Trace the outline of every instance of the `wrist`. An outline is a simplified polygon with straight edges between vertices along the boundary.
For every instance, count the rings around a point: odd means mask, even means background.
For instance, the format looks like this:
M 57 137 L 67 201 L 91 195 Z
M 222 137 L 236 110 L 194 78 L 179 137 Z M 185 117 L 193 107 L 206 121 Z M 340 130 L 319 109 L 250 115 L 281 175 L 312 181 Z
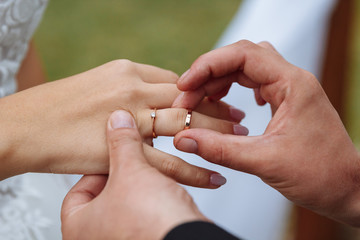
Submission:
M 0 112 L 2 113 L 0 117 L 0 132 L 2 140 L 0 146 L 0 159 L 1 161 L 0 180 L 10 177 L 28 172 L 41 172 L 45 164 L 41 164 L 41 148 L 34 146 L 37 134 L 32 131 L 31 123 L 31 119 L 27 118 L 31 113 L 27 113 L 21 106 L 24 104 L 17 104 L 18 93 L 13 95 L 0 99 Z
M 7 107 L 7 101 L 5 97 L 0 100 L 0 112 L 2 113 L 0 117 L 0 133 L 1 137 L 0 150 L 0 159 L 1 163 L 0 174 L 0 180 L 22 173 L 23 164 L 16 164 L 16 159 L 13 157 L 15 153 L 16 147 L 15 140 L 17 137 L 16 135 L 17 131 L 11 128 L 9 124 L 13 125 L 16 120 L 12 116 L 12 115 Z

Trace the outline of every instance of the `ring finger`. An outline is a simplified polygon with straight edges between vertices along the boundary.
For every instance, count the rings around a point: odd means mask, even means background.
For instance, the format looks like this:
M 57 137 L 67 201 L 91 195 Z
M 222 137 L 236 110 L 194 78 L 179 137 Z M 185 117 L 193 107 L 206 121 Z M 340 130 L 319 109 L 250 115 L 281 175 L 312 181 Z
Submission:
M 173 136 L 179 132 L 185 129 L 185 121 L 188 116 L 188 112 L 186 109 L 176 108 L 168 108 L 166 109 L 160 109 L 156 111 L 150 109 L 141 111 L 137 116 L 138 126 L 143 137 L 152 137 L 154 132 L 156 136 Z M 207 116 L 197 112 L 193 111 L 190 116 L 191 119 L 189 128 L 205 128 L 217 131 L 226 134 L 247 135 L 248 131 L 245 127 L 233 122 L 225 120 L 215 118 Z M 151 116 L 155 111 L 155 116 L 153 119 Z

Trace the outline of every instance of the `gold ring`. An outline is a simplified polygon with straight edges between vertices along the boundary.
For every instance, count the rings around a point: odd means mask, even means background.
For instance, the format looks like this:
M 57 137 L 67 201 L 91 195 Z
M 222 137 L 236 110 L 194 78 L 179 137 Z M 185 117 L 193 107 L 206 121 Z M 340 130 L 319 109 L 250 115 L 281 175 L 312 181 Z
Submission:
M 152 134 L 153 138 L 157 138 L 157 136 L 155 132 L 155 126 L 156 110 L 157 110 L 155 107 L 154 109 L 151 113 L 150 115 L 152 120 Z
M 184 130 L 189 129 L 190 127 L 192 114 L 192 110 L 188 110 L 188 111 L 185 121 L 185 125 Z

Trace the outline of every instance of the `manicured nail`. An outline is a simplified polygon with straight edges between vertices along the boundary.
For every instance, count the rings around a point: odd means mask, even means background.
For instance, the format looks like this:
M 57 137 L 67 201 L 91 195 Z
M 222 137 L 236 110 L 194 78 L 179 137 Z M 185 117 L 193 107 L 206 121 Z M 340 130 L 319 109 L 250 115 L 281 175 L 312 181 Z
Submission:
M 245 136 L 249 134 L 249 130 L 245 127 L 238 124 L 234 124 L 236 125 L 233 125 L 233 130 L 235 135 L 245 135 Z
M 183 81 L 187 76 L 190 71 L 190 69 L 187 70 L 187 71 L 183 73 L 179 79 L 179 81 Z
M 116 110 L 118 111 L 113 112 L 110 117 L 110 125 L 112 129 L 125 128 L 136 128 L 136 125 L 134 120 L 131 114 L 126 111 L 120 110 Z
M 197 143 L 193 139 L 187 138 L 182 138 L 177 142 L 176 147 L 177 149 L 185 152 L 192 153 L 196 153 L 198 149 L 198 147 Z
M 234 107 L 230 107 L 229 110 L 231 118 L 232 118 L 237 121 L 241 121 L 245 116 L 245 113 L 242 111 Z
M 212 174 L 210 177 L 210 183 L 216 186 L 220 186 L 224 185 L 227 181 L 226 178 L 221 175 L 222 174 L 214 173 L 216 174 Z
M 181 92 L 178 96 L 174 101 L 172 105 L 172 107 L 178 107 L 179 103 L 182 101 L 184 94 L 184 92 Z

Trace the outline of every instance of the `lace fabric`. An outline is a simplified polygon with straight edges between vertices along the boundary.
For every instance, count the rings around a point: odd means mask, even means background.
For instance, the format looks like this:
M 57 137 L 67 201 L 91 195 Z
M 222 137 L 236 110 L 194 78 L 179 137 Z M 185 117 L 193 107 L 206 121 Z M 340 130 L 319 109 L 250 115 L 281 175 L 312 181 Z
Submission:
M 0 182 L 0 239 L 33 240 L 41 240 L 46 239 L 57 240 L 61 240 L 60 221 L 60 210 L 63 198 L 73 184 L 70 180 L 70 176 L 63 175 L 49 174 L 29 173 L 23 175 L 10 178 Z
M 16 91 L 16 85 L 15 76 L 26 53 L 28 48 L 28 44 L 33 34 L 41 19 L 47 4 L 47 0 L 0 0 L 0 97 L 3 97 L 13 93 Z
M 0 0 L 0 98 L 9 95 L 16 91 L 16 75 L 27 51 L 29 42 L 33 34 L 41 19 L 47 4 L 47 0 Z M 39 240 L 46 239 L 43 230 L 47 228 L 52 224 L 50 220 L 44 216 L 44 214 L 40 209 L 41 206 L 36 207 L 36 204 L 30 204 L 33 202 L 39 202 L 43 197 L 34 185 L 30 183 L 28 176 L 23 175 L 0 181 L 0 239 L 12 239 L 16 240 L 27 239 L 35 239 Z
M 45 217 L 39 208 L 31 208 L 28 202 L 29 198 L 40 199 L 42 195 L 32 186 L 27 185 L 28 181 L 24 181 L 24 176 L 18 176 L 11 178 L 2 181 L 0 185 L 0 239 L 12 239 L 16 240 L 25 239 L 35 239 L 40 240 L 45 239 L 42 233 L 42 229 L 50 226 L 52 221 Z

